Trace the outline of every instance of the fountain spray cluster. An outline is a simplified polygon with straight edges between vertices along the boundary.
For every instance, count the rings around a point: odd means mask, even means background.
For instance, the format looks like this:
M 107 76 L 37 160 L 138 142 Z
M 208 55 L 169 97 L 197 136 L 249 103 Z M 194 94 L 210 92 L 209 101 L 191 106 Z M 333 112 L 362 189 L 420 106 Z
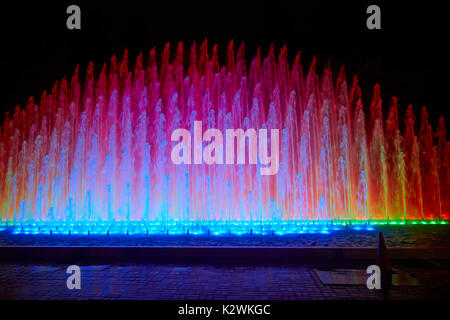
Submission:
M 264 59 L 259 48 L 249 65 L 246 61 L 244 44 L 240 45 L 236 54 L 233 40 L 227 46 L 225 64 L 219 65 L 219 46 L 208 47 L 206 39 L 199 47 L 195 43 L 187 54 L 181 42 L 172 53 L 170 43 L 166 44 L 159 58 L 154 48 L 145 59 L 141 53 L 130 71 L 127 50 L 119 63 L 115 56 L 95 75 L 93 62 L 89 64 L 84 81 L 80 81 L 78 66 L 72 78 L 57 81 L 50 92 L 43 92 L 39 102 L 30 97 L 24 108 L 17 106 L 13 115 L 7 114 L 0 131 L 0 216 L 2 225 L 38 226 L 55 230 L 60 226 L 75 230 L 77 226 L 107 226 L 109 231 L 114 225 L 140 226 L 149 232 L 172 229 L 185 231 L 190 225 L 207 226 L 208 234 L 216 226 L 238 226 L 244 230 L 263 230 L 265 225 L 295 232 L 309 223 L 335 224 L 356 222 L 445 220 L 449 218 L 450 198 L 450 143 L 447 139 L 444 119 L 440 118 L 436 132 L 431 126 L 425 106 L 418 122 L 410 105 L 403 116 L 398 114 L 398 101 L 393 97 L 388 106 L 387 118 L 383 118 L 380 86 L 375 84 L 371 105 L 364 111 L 361 92 L 356 75 L 349 87 L 343 68 L 336 76 L 328 66 L 318 73 L 315 58 L 307 71 L 303 69 L 299 54 L 289 60 L 285 46 L 277 55 L 272 45 Z M 279 129 L 280 148 L 279 171 L 274 175 L 260 175 L 260 164 L 206 165 L 173 164 L 171 160 L 171 132 L 184 127 L 194 136 L 194 121 L 202 121 L 203 129 L 217 128 L 223 132 L 232 128 Z

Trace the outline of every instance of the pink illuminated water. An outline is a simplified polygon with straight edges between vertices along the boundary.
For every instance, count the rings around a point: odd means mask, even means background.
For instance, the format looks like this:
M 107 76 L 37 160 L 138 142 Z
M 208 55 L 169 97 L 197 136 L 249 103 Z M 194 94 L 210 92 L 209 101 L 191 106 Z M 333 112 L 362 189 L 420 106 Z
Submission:
M 38 104 L 32 97 L 23 109 L 17 107 L 13 115 L 7 115 L 0 132 L 0 201 L 1 221 L 13 224 L 19 221 L 244 221 L 378 220 L 419 219 L 448 219 L 450 207 L 450 148 L 443 117 L 435 132 L 430 125 L 427 111 L 423 107 L 419 125 L 410 105 L 404 115 L 398 115 L 398 103 L 394 97 L 390 103 L 387 118 L 383 119 L 379 85 L 375 85 L 369 114 L 365 113 L 357 77 L 349 87 L 344 71 L 334 76 L 328 66 L 319 73 L 314 60 L 308 70 L 304 70 L 299 55 L 289 60 L 284 46 L 277 56 L 272 46 L 264 59 L 259 51 L 247 66 L 243 44 L 235 55 L 233 42 L 226 48 L 226 65 L 219 65 L 219 50 L 216 45 L 209 51 L 206 40 L 201 46 L 191 48 L 189 61 L 183 61 L 184 47 L 180 42 L 174 53 L 166 44 L 159 62 L 153 48 L 145 62 L 141 54 L 130 72 L 127 51 L 119 64 L 115 57 L 94 77 L 94 65 L 89 64 L 85 81 L 80 81 L 78 67 L 71 80 L 56 82 L 51 92 L 44 92 Z M 203 129 L 216 128 L 222 132 L 232 128 L 279 129 L 280 168 L 276 175 L 260 175 L 260 164 L 220 165 L 175 165 L 171 160 L 171 151 L 176 142 L 171 142 L 171 133 L 177 128 L 186 128 L 193 134 L 194 120 L 202 121 Z

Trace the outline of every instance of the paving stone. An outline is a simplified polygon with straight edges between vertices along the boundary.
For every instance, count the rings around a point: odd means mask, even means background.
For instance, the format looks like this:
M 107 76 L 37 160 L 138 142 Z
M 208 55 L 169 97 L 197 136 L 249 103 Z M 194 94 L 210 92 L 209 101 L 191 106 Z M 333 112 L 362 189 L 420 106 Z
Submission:
M 313 266 L 254 266 L 250 267 L 228 266 L 194 265 L 187 267 L 159 264 L 122 265 L 96 266 L 81 266 L 81 290 L 68 290 L 66 286 L 67 275 L 65 271 L 67 266 L 50 266 L 28 265 L 0 264 L 0 299 L 202 299 L 321 299 L 356 299 L 360 300 L 377 299 L 415 299 L 450 298 L 448 278 L 442 278 L 449 265 L 434 266 L 435 272 L 424 267 L 404 266 L 397 266 L 415 275 L 420 281 L 420 287 L 393 287 L 386 295 L 379 291 L 368 290 L 365 286 L 323 285 L 313 271 Z

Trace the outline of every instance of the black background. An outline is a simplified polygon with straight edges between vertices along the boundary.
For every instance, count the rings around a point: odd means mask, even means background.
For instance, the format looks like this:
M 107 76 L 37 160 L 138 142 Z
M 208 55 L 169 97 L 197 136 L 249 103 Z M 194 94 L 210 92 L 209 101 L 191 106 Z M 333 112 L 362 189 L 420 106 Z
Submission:
M 394 318 L 399 319 L 403 318 L 410 319 L 426 310 L 429 318 L 438 318 L 442 313 L 435 303 L 446 303 L 446 301 L 426 300 L 421 301 L 411 300 L 378 301 L 336 300 L 297 301 L 289 300 L 217 300 L 213 301 L 201 300 L 173 300 L 133 301 L 129 300 L 113 301 L 86 300 L 68 301 L 60 301 L 36 300 L 22 301 L 16 300 L 14 301 L 0 301 L 0 307 L 9 308 L 13 307 L 15 311 L 20 309 L 20 314 L 25 316 L 34 317 L 38 314 L 42 314 L 48 319 L 61 319 L 69 311 L 72 318 L 84 318 L 89 317 L 107 319 L 129 319 L 142 318 L 153 319 L 157 318 L 170 319 L 256 319 L 264 320 L 273 319 L 301 319 L 311 315 L 315 318 L 332 319 L 338 314 L 347 319 L 361 319 L 361 315 L 369 313 L 383 316 L 388 314 Z M 178 316 L 179 306 L 183 306 L 187 303 L 191 306 L 206 306 L 221 309 L 223 305 L 236 304 L 255 304 L 270 305 L 270 315 L 241 316 L 237 315 L 219 316 L 210 316 L 210 318 L 190 316 Z
M 193 41 L 201 42 L 207 37 L 211 47 L 217 41 L 223 59 L 228 41 L 234 39 L 237 47 L 242 40 L 246 43 L 246 54 L 249 61 L 260 45 L 265 55 L 272 41 L 278 50 L 286 42 L 291 62 L 297 52 L 301 49 L 303 66 L 308 69 L 313 55 L 317 55 L 320 69 L 331 60 L 335 78 L 341 65 L 345 65 L 349 83 L 355 73 L 359 75 L 366 107 L 371 98 L 374 83 L 381 83 L 385 112 L 391 96 L 399 97 L 401 119 L 408 104 L 414 104 L 416 116 L 420 120 L 420 108 L 425 105 L 429 108 L 433 125 L 437 124 L 438 115 L 444 114 L 448 125 L 448 50 L 446 46 L 448 39 L 446 15 L 442 2 L 380 1 L 327 1 L 309 0 L 258 2 L 242 1 L 177 2 L 171 1 L 85 1 L 73 0 L 25 3 L 19 0 L 7 5 L 2 3 L 0 22 L 0 49 L 1 91 L 0 106 L 3 118 L 5 111 L 12 111 L 17 104 L 24 105 L 29 96 L 40 97 L 43 90 L 50 90 L 55 80 L 59 80 L 65 75 L 70 77 L 78 63 L 83 74 L 90 60 L 94 61 L 97 73 L 104 62 L 108 62 L 114 53 L 121 57 L 125 48 L 129 49 L 131 65 L 140 50 L 147 56 L 148 50 L 156 46 L 160 55 L 165 42 L 170 41 L 173 48 L 180 39 L 189 48 Z M 72 3 L 81 7 L 81 30 L 68 30 L 66 26 L 66 7 Z M 366 28 L 367 8 L 372 3 L 381 7 L 381 30 L 370 30 Z

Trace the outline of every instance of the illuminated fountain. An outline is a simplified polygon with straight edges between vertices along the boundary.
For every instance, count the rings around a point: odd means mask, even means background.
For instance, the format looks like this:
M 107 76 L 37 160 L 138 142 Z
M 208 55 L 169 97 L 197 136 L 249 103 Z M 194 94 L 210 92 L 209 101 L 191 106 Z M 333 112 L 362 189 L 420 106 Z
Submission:
M 276 57 L 273 45 L 263 60 L 259 50 L 250 65 L 246 65 L 244 45 L 235 54 L 233 41 L 228 46 L 225 65 L 220 67 L 217 45 L 209 52 L 206 40 L 199 48 L 194 45 L 191 49 L 189 62 L 183 61 L 184 49 L 181 42 L 172 56 L 167 43 L 158 62 L 153 48 L 146 62 L 140 54 L 131 73 L 129 68 L 127 51 L 119 64 L 113 56 L 109 65 L 104 65 L 96 78 L 92 62 L 88 67 L 85 81 L 80 82 L 78 67 L 71 80 L 57 81 L 50 93 L 44 92 L 38 105 L 31 97 L 23 110 L 18 106 L 13 115 L 7 114 L 0 133 L 0 207 L 2 228 L 14 227 L 15 232 L 34 233 L 119 233 L 216 234 L 325 232 L 338 227 L 384 223 L 448 223 L 450 203 L 450 143 L 447 139 L 444 118 L 440 119 L 436 133 L 430 125 L 427 111 L 423 107 L 418 132 L 412 106 L 399 119 L 397 99 L 392 98 L 387 118 L 383 119 L 379 85 L 375 86 L 369 114 L 364 113 L 361 91 L 356 76 L 349 88 L 343 69 L 334 82 L 329 66 L 318 77 L 315 59 L 305 74 L 298 54 L 289 65 L 285 46 Z M 260 175 L 261 164 L 174 164 L 170 154 L 176 142 L 171 141 L 172 131 L 184 127 L 194 136 L 194 121 L 202 121 L 203 132 L 213 127 L 224 132 L 228 129 L 279 129 L 279 171 L 272 175 Z M 203 141 L 200 153 L 208 144 Z

